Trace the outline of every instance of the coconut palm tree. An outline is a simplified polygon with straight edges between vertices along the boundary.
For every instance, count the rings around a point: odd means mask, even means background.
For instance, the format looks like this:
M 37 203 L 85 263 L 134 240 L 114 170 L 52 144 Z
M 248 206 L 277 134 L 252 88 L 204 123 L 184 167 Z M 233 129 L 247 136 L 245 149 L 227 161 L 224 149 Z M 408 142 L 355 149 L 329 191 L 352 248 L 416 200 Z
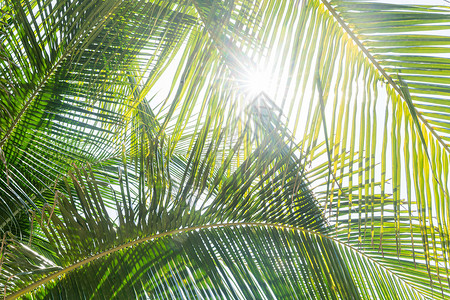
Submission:
M 1 4 L 0 131 L 0 227 L 1 233 L 0 288 L 5 297 L 65 299 L 197 298 L 202 299 L 419 299 L 450 299 L 449 180 L 450 102 L 450 9 L 446 4 L 412 5 L 359 0 L 132 0 L 4 0 Z

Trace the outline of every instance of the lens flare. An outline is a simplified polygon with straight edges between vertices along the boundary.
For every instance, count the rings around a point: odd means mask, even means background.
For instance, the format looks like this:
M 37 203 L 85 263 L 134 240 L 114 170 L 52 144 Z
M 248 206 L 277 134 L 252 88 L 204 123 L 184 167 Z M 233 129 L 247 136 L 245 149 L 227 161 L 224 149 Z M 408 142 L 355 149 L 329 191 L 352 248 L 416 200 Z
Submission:
M 249 91 L 253 96 L 255 96 L 263 92 L 265 92 L 269 89 L 270 83 L 270 76 L 265 72 L 261 71 L 257 71 L 249 75 L 248 81 L 248 85 Z

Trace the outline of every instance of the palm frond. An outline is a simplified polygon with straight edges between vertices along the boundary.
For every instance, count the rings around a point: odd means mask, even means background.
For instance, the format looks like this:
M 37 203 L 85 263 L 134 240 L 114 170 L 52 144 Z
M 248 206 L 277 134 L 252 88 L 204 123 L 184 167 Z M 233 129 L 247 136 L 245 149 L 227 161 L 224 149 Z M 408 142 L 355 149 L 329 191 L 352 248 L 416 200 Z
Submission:
M 3 200 L 3 205 L 36 209 L 46 202 L 43 191 L 48 190 L 63 176 L 74 162 L 92 163 L 119 155 L 121 147 L 115 147 L 116 143 L 126 143 L 126 132 L 130 113 L 144 96 L 133 97 L 133 89 L 127 81 L 131 70 L 137 70 L 141 75 L 134 80 L 146 85 L 151 85 L 168 61 L 195 20 L 183 8 L 175 9 L 176 3 L 145 3 L 90 1 L 52 4 L 46 1 L 44 3 L 16 4 L 10 6 L 15 12 L 8 20 L 8 34 L 3 47 L 12 56 L 8 59 L 24 71 L 11 78 L 17 87 L 13 97 L 5 93 L 2 102 L 10 117 L 1 118 L 3 133 L 1 144 L 4 161 L 1 170 L 8 182 L 2 182 Z M 9 78 L 9 63 L 5 60 L 3 76 Z M 112 12 L 123 17 L 117 19 L 111 17 Z M 144 59 L 146 63 L 139 65 L 134 62 Z M 9 213 L 3 216 L 12 220 L 13 216 Z M 45 25 L 44 29 L 38 26 L 38 21 Z M 68 26 L 62 26 L 65 21 Z
M 448 39 L 441 30 L 448 30 L 448 7 L 397 5 L 364 1 L 325 1 L 229 0 L 154 1 L 76 1 L 11 3 L 2 10 L 1 118 L 0 187 L 2 230 L 10 229 L 14 234 L 3 243 L 1 283 L 9 294 L 41 278 L 47 285 L 34 292 L 36 297 L 85 296 L 100 292 L 111 297 L 156 295 L 160 298 L 270 298 L 274 297 L 363 298 L 449 298 L 448 183 L 447 65 Z M 253 92 L 248 87 L 259 68 L 271 75 L 263 92 Z M 166 96 L 156 92 L 169 76 L 171 83 Z M 94 267 L 97 281 L 87 282 L 85 278 Z M 68 277 L 47 283 L 63 273 Z

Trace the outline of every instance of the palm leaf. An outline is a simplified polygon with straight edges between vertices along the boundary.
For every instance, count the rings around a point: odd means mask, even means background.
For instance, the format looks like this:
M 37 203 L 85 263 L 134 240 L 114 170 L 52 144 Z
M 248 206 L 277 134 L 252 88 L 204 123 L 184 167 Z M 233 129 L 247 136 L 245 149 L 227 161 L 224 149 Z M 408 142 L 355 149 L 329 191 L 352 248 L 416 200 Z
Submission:
M 191 1 L 107 2 L 16 3 L 4 9 L 2 28 L 8 30 L 2 45 L 2 115 L 1 190 L 3 227 L 12 228 L 14 235 L 4 243 L 2 283 L 8 292 L 14 292 L 40 278 L 46 282 L 62 273 L 68 276 L 36 291 L 36 296 L 76 295 L 82 298 L 100 289 L 111 297 L 155 295 L 160 298 L 269 298 L 273 297 L 366 298 L 448 298 L 448 170 L 445 69 L 448 42 L 440 30 L 448 28 L 448 8 L 442 7 L 396 5 L 361 1 L 225 1 L 195 0 Z M 251 75 L 262 67 L 272 76 L 264 92 L 255 94 L 248 89 Z M 155 93 L 166 77 L 161 75 L 173 57 L 179 58 L 167 96 Z M 87 282 L 85 272 L 98 269 L 97 281 Z M 121 278 L 111 277 L 116 266 Z M 47 276 L 59 266 L 63 272 Z M 73 17 L 72 26 L 60 27 Z M 43 263 L 43 255 L 52 263 Z
M 110 3 L 88 1 L 84 3 L 35 3 L 37 11 L 32 11 L 33 5 L 15 5 L 11 7 L 18 12 L 7 22 L 11 24 L 8 43 L 3 47 L 14 55 L 10 59 L 33 74 L 23 74 L 14 78 L 21 87 L 15 94 L 15 100 L 10 103 L 11 97 L 5 94 L 4 102 L 11 118 L 2 118 L 4 133 L 1 144 L 5 162 L 1 172 L 8 176 L 8 182 L 3 182 L 3 205 L 8 206 L 22 204 L 26 209 L 40 206 L 47 201 L 41 192 L 50 189 L 58 178 L 64 176 L 73 162 L 93 162 L 119 155 L 115 145 L 119 140 L 124 142 L 129 112 L 142 99 L 131 97 L 133 91 L 125 80 L 130 76 L 128 72 L 137 68 L 142 75 L 136 79 L 151 84 L 179 41 L 194 21 L 181 11 L 172 10 L 174 4 L 150 3 Z M 132 64 L 142 49 L 146 50 L 144 56 L 151 59 L 141 66 Z M 42 20 L 47 28 L 46 36 L 41 36 L 34 18 Z M 133 15 L 137 24 L 145 22 L 151 25 L 139 27 L 135 24 L 125 23 L 123 18 Z M 113 19 L 107 16 L 113 12 L 124 14 L 121 19 Z M 23 48 L 14 49 L 17 40 L 22 40 Z M 161 27 L 169 19 L 172 27 Z M 61 26 L 61 22 L 68 22 L 68 28 Z M 10 213 L 3 217 L 13 220 Z M 29 31 L 37 33 L 35 38 Z M 149 33 L 154 37 L 148 41 Z M 36 170 L 28 174 L 30 168 Z M 31 37 L 38 40 L 28 41 Z

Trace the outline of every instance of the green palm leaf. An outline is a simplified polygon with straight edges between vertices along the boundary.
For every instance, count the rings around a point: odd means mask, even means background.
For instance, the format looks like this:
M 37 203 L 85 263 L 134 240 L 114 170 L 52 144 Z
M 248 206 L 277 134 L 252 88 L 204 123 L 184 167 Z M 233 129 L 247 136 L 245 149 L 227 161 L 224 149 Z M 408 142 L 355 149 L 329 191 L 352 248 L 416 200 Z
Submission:
M 0 227 L 3 232 L 0 281 L 6 295 L 45 298 L 273 298 L 394 299 L 449 298 L 448 195 L 448 131 L 447 104 L 448 8 L 443 6 L 403 5 L 366 1 L 339 1 L 216 0 L 156 1 L 14 1 L 2 3 L 1 19 L 0 118 Z M 261 91 L 249 88 L 261 69 L 270 75 Z

